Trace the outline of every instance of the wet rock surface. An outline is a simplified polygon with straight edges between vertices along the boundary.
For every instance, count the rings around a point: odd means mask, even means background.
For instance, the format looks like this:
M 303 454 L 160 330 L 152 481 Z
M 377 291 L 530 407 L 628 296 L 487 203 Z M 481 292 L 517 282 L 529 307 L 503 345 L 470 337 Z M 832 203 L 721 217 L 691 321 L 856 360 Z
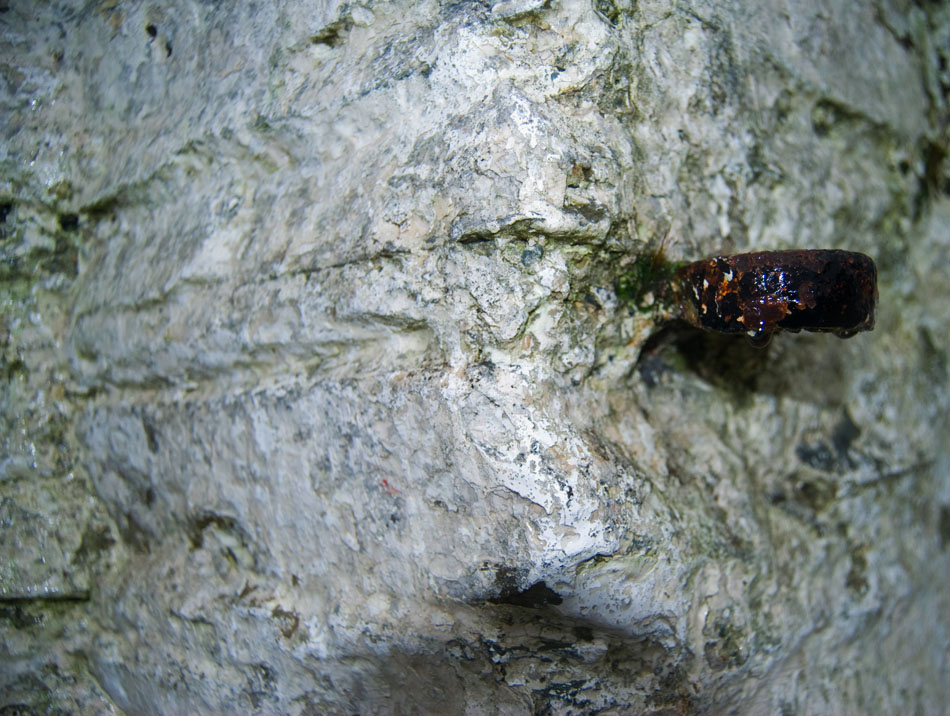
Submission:
M 0 708 L 28 713 L 746 713 L 939 712 L 946 702 L 950 509 L 947 347 L 950 343 L 950 174 L 947 157 L 950 11 L 938 4 L 677 4 L 513 0 L 499 3 L 278 3 L 273 5 L 0 3 L 3 141 L 0 145 L 0 526 Z M 876 328 L 844 342 L 823 334 L 778 335 L 767 349 L 679 324 L 616 290 L 637 259 L 660 248 L 674 259 L 807 247 L 863 251 L 878 264 Z

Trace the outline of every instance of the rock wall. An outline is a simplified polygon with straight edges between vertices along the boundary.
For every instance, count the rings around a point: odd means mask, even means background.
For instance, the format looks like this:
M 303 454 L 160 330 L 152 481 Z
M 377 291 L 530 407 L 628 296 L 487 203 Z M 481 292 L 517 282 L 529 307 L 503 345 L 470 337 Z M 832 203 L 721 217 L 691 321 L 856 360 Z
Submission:
M 941 3 L 653 2 L 506 0 L 500 2 L 50 3 L 0 1 L 3 141 L 0 145 L 2 418 L 0 477 L 0 706 L 28 713 L 470 713 L 939 713 L 949 697 L 950 553 L 949 413 L 950 266 L 950 9 Z M 878 329 L 847 341 L 813 334 L 779 336 L 767 350 L 677 324 L 618 298 L 617 280 L 660 247 L 675 260 L 753 249 L 828 247 L 865 251 L 879 264 Z

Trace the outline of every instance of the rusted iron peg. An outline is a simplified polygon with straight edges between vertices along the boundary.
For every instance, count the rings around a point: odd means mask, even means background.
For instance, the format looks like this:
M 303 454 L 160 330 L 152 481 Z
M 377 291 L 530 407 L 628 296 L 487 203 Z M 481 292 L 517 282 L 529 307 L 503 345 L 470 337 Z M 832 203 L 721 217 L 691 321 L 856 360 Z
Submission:
M 766 251 L 713 257 L 680 266 L 674 273 L 670 285 L 673 301 L 681 318 L 699 328 L 726 333 L 746 333 L 756 344 L 765 345 L 777 330 L 830 332 L 844 338 L 873 329 L 877 289 L 876 266 L 871 258 L 861 253 L 838 250 L 806 250 Z

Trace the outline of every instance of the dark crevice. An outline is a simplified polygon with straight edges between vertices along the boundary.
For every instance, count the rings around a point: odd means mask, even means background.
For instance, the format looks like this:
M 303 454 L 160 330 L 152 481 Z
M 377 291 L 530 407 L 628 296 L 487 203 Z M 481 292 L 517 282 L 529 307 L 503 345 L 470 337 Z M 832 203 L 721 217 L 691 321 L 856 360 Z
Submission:
M 682 322 L 677 321 L 665 327 L 648 339 L 640 353 L 637 364 L 637 370 L 646 387 L 654 387 L 659 384 L 664 374 L 685 368 L 706 382 L 735 394 L 745 394 L 755 391 L 768 359 L 768 351 L 754 345 L 742 335 L 727 335 L 696 329 Z
M 946 550 L 950 544 L 950 505 L 942 505 L 939 509 L 938 530 L 941 549 Z
M 234 518 L 217 514 L 211 512 L 207 512 L 191 518 L 187 528 L 187 532 L 192 545 L 195 549 L 202 547 L 204 538 L 204 531 L 210 527 L 214 527 L 228 533 L 236 531 L 237 524 Z
M 506 604 L 530 608 L 538 608 L 550 605 L 558 605 L 562 603 L 563 599 L 542 580 L 523 590 L 511 589 L 504 590 L 497 597 L 489 598 L 489 602 L 495 604 Z
M 79 226 L 79 216 L 75 213 L 70 212 L 68 213 L 63 213 L 58 216 L 58 221 L 59 225 L 63 230 L 70 231 L 75 231 Z
M 344 35 L 350 30 L 350 24 L 344 20 L 338 20 L 326 26 L 310 37 L 311 43 L 317 45 L 324 45 L 328 47 L 335 48 L 343 44 L 344 40 Z
M 0 595 L 0 603 L 9 604 L 14 604 L 32 602 L 81 602 L 88 601 L 90 597 L 90 592 L 86 588 L 67 592 L 30 595 Z

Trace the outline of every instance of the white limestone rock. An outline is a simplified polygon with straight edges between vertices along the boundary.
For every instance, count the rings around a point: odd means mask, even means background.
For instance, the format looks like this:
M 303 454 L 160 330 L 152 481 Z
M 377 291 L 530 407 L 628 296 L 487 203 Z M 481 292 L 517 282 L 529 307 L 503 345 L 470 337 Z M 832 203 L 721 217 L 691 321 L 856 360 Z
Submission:
M 3 705 L 99 713 L 744 713 L 937 712 L 946 701 L 950 487 L 947 482 L 948 341 L 948 227 L 947 107 L 950 13 L 940 6 L 748 3 L 581 2 L 379 3 L 8 5 L 0 13 L 4 57 L 2 168 L 4 442 L 0 515 L 32 515 L 2 535 Z M 768 350 L 665 323 L 661 313 L 635 310 L 615 289 L 637 255 L 656 250 L 665 234 L 673 259 L 763 248 L 836 247 L 867 252 L 879 262 L 881 304 L 876 331 L 845 342 L 823 335 L 779 336 Z M 14 555 L 32 556 L 7 585 Z M 46 584 L 62 602 L 28 596 Z

